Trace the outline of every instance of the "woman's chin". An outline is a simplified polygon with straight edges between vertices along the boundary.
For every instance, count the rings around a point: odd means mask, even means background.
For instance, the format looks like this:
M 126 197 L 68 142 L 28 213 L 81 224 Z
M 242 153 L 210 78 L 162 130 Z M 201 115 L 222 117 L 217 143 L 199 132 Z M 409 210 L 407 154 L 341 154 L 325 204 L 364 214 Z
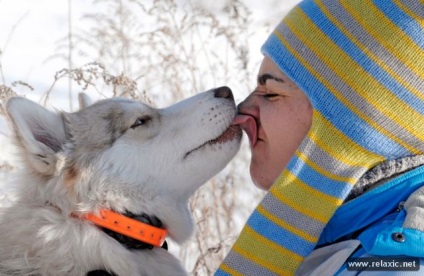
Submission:
M 252 180 L 252 181 L 256 187 L 262 190 L 267 191 L 269 190 L 273 183 L 274 182 L 270 180 L 262 174 L 256 174 L 255 171 L 252 171 L 252 166 L 250 172 Z

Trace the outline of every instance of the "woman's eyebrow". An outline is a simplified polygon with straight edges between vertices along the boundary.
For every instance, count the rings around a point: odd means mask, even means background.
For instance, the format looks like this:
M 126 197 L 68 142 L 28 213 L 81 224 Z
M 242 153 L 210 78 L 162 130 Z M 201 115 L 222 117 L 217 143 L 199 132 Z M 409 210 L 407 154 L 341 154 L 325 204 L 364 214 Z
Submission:
M 284 83 L 285 81 L 282 79 L 274 76 L 268 73 L 264 73 L 266 74 L 259 75 L 257 79 L 257 83 L 260 85 L 265 85 L 267 80 L 270 79 L 275 80 L 275 81 Z

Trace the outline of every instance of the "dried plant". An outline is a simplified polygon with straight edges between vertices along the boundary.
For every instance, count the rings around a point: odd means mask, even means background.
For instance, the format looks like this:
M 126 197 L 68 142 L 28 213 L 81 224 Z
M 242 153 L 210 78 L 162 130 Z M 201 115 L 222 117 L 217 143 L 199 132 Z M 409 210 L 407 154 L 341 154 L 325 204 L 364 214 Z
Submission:
M 13 87 L 14 88 L 25 88 L 28 90 L 32 91 L 33 87 L 30 85 L 22 81 L 15 81 L 11 83 L 11 86 L 3 85 L 5 84 L 0 84 L 0 114 L 4 116 L 4 112 L 3 107 L 5 102 L 11 97 L 19 95 L 14 91 Z
M 5 85 L 0 85 L 0 103 L 4 103 L 7 99 L 17 94 L 9 87 Z
M 64 78 L 67 78 L 77 84 L 81 91 L 86 91 L 91 89 L 98 93 L 100 97 L 106 98 L 109 97 L 125 97 L 143 101 L 149 104 L 153 104 L 151 99 L 150 99 L 145 91 L 139 91 L 138 89 L 137 82 L 122 74 L 115 76 L 109 73 L 102 64 L 96 62 L 92 62 L 75 69 L 63 69 L 57 72 L 54 77 L 54 81 L 48 90 L 43 95 L 44 100 L 43 101 L 45 105 L 48 102 L 53 89 L 58 81 Z M 110 87 L 111 95 L 105 94 L 105 87 Z
M 138 81 L 139 86 L 150 93 L 159 103 L 168 104 L 209 88 L 224 85 L 247 91 L 249 86 L 246 79 L 250 79 L 250 73 L 254 71 L 249 60 L 248 28 L 250 20 L 250 12 L 241 0 L 229 0 L 220 14 L 215 14 L 202 8 L 190 0 L 185 1 L 161 0 L 145 1 L 103 0 L 94 2 L 97 12 L 85 14 L 81 19 L 87 24 L 73 32 L 73 60 L 95 61 L 104 65 L 114 75 L 122 74 Z M 57 56 L 67 58 L 69 49 L 69 35 L 59 41 Z

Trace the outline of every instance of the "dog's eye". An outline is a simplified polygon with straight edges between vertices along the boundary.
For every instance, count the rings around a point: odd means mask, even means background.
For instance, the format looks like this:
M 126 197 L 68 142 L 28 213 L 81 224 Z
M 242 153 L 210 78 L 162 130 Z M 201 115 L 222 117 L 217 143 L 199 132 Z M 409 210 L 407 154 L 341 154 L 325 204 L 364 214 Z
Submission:
M 139 126 L 145 125 L 145 124 L 151 120 L 151 117 L 149 116 L 144 116 L 139 118 L 135 121 L 135 123 L 130 127 L 133 129 Z

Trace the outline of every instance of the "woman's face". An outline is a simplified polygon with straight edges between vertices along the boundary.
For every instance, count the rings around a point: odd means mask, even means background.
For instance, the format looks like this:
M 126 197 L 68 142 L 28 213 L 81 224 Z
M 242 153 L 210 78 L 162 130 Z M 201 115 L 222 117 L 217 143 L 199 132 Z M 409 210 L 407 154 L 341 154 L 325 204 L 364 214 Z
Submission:
M 284 74 L 279 69 L 268 57 L 265 57 L 261 65 L 258 76 L 257 87 L 238 107 L 239 113 L 234 122 L 240 125 L 249 137 L 252 155 L 250 167 L 250 172 L 252 179 L 256 186 L 264 190 L 268 190 L 287 164 L 307 133 L 311 125 L 312 119 L 312 107 L 306 95 Z

